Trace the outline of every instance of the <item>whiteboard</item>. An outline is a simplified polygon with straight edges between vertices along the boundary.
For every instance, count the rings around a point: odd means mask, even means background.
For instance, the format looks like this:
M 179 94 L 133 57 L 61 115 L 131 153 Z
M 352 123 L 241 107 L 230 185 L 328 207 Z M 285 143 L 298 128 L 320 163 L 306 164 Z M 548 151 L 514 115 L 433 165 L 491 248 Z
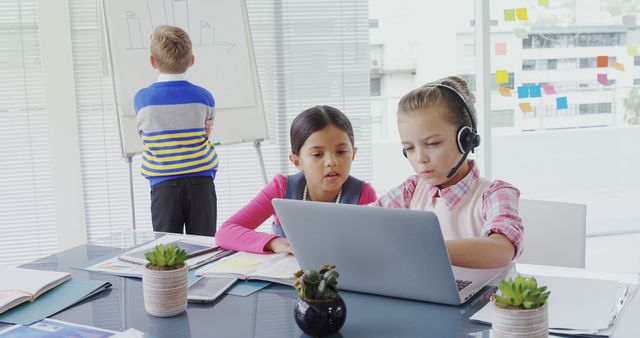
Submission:
M 150 65 L 150 37 L 155 26 L 167 24 L 180 27 L 188 33 L 192 41 L 195 63 L 187 72 L 187 80 L 211 91 L 217 104 L 212 137 L 213 142 L 219 144 L 229 144 L 266 139 L 268 135 L 246 7 L 244 0 L 103 0 L 104 28 L 108 59 L 112 71 L 124 157 L 129 157 L 142 152 L 142 144 L 137 133 L 133 100 L 137 91 L 155 82 L 158 74 Z

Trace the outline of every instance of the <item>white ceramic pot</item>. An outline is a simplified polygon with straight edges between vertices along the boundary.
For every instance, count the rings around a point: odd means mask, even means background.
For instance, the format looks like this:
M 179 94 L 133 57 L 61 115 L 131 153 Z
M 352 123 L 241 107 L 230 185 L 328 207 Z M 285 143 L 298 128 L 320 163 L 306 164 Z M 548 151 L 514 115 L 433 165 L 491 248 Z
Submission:
M 153 270 L 145 266 L 143 272 L 143 285 L 144 303 L 146 311 L 153 316 L 164 317 L 170 317 L 181 313 L 185 311 L 187 306 L 188 270 L 186 263 L 182 268 L 174 270 Z
M 496 305 L 494 301 L 490 301 L 493 314 L 492 329 L 492 337 L 503 338 L 503 337 L 534 338 L 548 337 L 548 307 L 547 303 L 538 308 L 526 309 L 502 308 Z

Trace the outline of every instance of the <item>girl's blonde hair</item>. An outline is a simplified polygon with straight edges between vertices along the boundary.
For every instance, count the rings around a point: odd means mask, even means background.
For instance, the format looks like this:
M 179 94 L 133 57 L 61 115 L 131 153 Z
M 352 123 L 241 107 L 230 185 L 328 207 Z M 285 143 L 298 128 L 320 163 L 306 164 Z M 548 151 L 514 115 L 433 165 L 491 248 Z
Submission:
M 431 86 L 434 84 L 442 84 L 453 88 L 465 99 L 468 105 L 472 106 L 475 102 L 475 98 L 469 89 L 467 82 L 463 78 L 456 76 L 450 76 L 426 84 L 410 92 L 403 96 L 398 105 L 398 115 L 404 114 L 435 106 L 442 106 L 446 112 L 443 118 L 457 127 L 468 126 L 472 127 L 472 122 L 470 116 L 473 112 L 467 113 L 465 105 L 455 94 L 444 88 L 440 88 L 436 86 Z
M 159 70 L 163 73 L 172 74 L 177 74 L 184 73 L 192 65 L 192 43 L 188 35 L 185 31 L 178 27 L 163 25 L 155 28 L 151 38 L 151 53 L 155 60 Z

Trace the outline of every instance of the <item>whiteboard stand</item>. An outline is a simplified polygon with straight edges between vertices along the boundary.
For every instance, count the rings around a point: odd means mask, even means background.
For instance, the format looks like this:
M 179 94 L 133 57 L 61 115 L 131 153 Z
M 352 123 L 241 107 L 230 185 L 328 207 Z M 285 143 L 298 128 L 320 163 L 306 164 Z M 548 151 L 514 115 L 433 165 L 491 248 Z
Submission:
M 264 161 L 261 148 L 261 143 L 265 140 L 263 139 L 258 139 L 254 141 L 254 147 L 256 151 L 260 165 L 261 171 L 262 176 L 264 185 L 268 185 L 268 180 Z
M 128 167 L 129 181 L 130 203 L 131 210 L 132 230 L 136 231 L 135 203 L 134 196 L 133 176 L 132 163 L 133 155 L 126 154 L 126 159 Z

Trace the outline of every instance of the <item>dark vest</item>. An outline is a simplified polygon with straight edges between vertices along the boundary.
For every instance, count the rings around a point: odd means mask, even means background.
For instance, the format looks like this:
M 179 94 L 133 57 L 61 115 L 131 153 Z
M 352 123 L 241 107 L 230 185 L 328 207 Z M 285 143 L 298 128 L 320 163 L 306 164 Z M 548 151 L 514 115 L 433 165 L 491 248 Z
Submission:
M 364 182 L 352 176 L 349 176 L 343 185 L 340 201 L 341 204 L 358 204 L 362 193 L 362 187 Z M 305 186 L 306 186 L 306 179 L 303 172 L 301 172 L 296 174 L 287 176 L 286 186 L 285 199 L 291 199 L 302 200 Z M 274 235 L 275 234 L 282 237 L 286 237 L 281 226 L 273 224 L 272 227 Z

